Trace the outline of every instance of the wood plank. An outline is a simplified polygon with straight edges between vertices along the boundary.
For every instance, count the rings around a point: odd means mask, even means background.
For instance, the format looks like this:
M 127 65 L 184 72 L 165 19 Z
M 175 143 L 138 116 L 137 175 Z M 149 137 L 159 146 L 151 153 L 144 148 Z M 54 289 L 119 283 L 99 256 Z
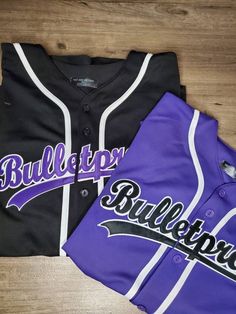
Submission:
M 40 43 L 52 54 L 88 54 L 92 56 L 108 56 L 125 57 L 130 49 L 155 52 L 173 50 L 178 54 L 182 83 L 187 85 L 188 101 L 197 108 L 214 116 L 219 120 L 220 134 L 226 142 L 236 147 L 236 2 L 232 0 L 208 0 L 114 1 L 79 1 L 67 0 L 63 1 L 7 0 L 0 0 L 0 42 L 23 42 Z M 32 258 L 0 258 L 0 313 L 111 313 L 118 314 L 139 312 L 126 299 L 82 274 L 68 258 L 59 258 L 36 257 Z

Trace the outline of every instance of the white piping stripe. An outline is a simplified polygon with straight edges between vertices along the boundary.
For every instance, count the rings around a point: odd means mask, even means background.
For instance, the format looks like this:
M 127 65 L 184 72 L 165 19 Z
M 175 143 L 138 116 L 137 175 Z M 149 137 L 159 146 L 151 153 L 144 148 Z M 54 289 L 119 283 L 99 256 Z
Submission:
M 139 274 L 134 284 L 127 294 L 125 296 L 130 300 L 134 296 L 145 279 L 150 271 L 156 264 L 163 255 L 168 247 L 164 244 L 160 246 L 160 247 L 155 254 L 142 270 Z
M 191 272 L 196 264 L 197 264 L 197 261 L 190 261 L 183 272 L 181 276 L 178 280 L 173 288 L 167 297 L 160 306 L 155 312 L 154 314 L 163 314 L 171 304 L 174 300 L 182 288 Z M 226 224 L 232 217 L 236 215 L 236 208 L 235 208 L 231 210 L 220 220 L 220 221 L 211 232 L 211 235 L 216 236 L 218 233 Z
M 220 221 L 214 228 L 211 233 L 214 236 L 216 236 L 222 228 L 223 227 L 224 227 L 231 218 L 236 215 L 236 208 L 234 208 L 230 210 Z
M 194 141 L 195 133 L 200 113 L 198 110 L 194 110 L 193 117 L 190 126 L 188 136 L 188 142 L 191 156 L 196 171 L 198 182 L 198 186 L 197 191 L 193 199 L 183 214 L 179 219 L 187 219 L 196 205 L 199 201 L 203 192 L 204 186 L 204 179 L 200 164 L 197 155 Z M 164 254 L 168 247 L 167 245 L 161 244 L 158 250 L 150 260 L 139 274 L 136 279 L 132 286 L 125 296 L 130 300 L 135 296 L 148 274 Z
M 190 148 L 191 155 L 195 169 L 197 174 L 198 182 L 198 188 L 196 193 L 194 197 L 188 207 L 184 212 L 182 216 L 181 217 L 182 220 L 186 220 L 189 216 L 199 201 L 202 195 L 204 188 L 204 179 L 200 163 L 196 152 L 194 140 L 196 127 L 199 119 L 200 113 L 198 110 L 194 110 L 194 114 L 191 125 L 190 126 L 188 138 L 189 150 Z
M 194 265 L 190 263 L 186 266 L 186 267 L 183 273 L 174 287 L 171 292 L 165 300 L 161 305 L 154 313 L 155 314 L 163 314 L 170 304 L 174 299 L 177 295 L 179 291 L 182 287 L 185 281 L 185 280 L 184 276 L 188 276 L 191 272 L 195 264 Z
M 43 85 L 34 72 L 29 63 L 20 44 L 18 43 L 13 43 L 17 53 L 26 71 L 34 83 L 42 93 L 58 106 L 62 111 L 64 116 L 65 126 L 65 159 L 68 159 L 71 154 L 71 120 L 69 111 L 65 104 L 53 94 Z M 64 243 L 65 243 L 67 239 L 68 227 L 69 205 L 70 189 L 70 184 L 63 187 L 62 211 L 61 216 L 60 239 L 60 255 L 65 256 L 66 254 L 62 247 Z
M 106 122 L 109 115 L 120 105 L 130 96 L 140 83 L 143 78 L 145 74 L 150 60 L 153 54 L 149 53 L 145 56 L 143 63 L 137 76 L 135 80 L 126 92 L 119 98 L 108 107 L 103 113 L 100 120 L 99 131 L 99 150 L 101 151 L 105 149 L 105 132 Z M 98 182 L 98 195 L 100 194 L 104 187 L 104 178 L 101 178 Z

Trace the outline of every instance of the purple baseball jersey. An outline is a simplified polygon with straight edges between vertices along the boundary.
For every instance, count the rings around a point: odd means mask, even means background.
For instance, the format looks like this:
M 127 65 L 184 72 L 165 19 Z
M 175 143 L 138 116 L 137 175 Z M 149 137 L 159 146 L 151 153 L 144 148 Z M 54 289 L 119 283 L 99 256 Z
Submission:
M 236 193 L 236 151 L 225 144 L 217 135 L 218 125 L 216 120 L 192 108 L 182 100 L 170 93 L 166 93 L 143 122 L 133 142 L 100 195 L 63 248 L 83 272 L 125 296 L 134 304 L 147 313 L 202 314 L 236 313 Z

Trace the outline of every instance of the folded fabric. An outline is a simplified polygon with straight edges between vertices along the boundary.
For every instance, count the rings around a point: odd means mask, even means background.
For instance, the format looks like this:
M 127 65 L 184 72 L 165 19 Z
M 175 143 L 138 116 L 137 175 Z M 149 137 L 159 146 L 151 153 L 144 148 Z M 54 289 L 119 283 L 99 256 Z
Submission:
M 139 131 L 125 156 L 117 167 L 103 190 L 63 248 L 80 269 L 85 273 L 125 296 L 141 309 L 149 313 L 161 313 L 180 314 L 187 313 L 210 314 L 234 314 L 236 307 L 236 228 L 236 182 L 235 177 L 236 151 L 225 144 L 217 135 L 218 125 L 216 120 L 194 109 L 179 98 L 167 92 L 143 122 Z
M 65 255 L 62 246 L 102 189 L 106 181 L 132 141 L 142 121 L 155 105 L 157 99 L 161 98 L 165 91 L 170 91 L 179 96 L 185 97 L 184 88 L 181 88 L 176 54 L 171 52 L 154 54 L 135 51 L 130 51 L 125 59 L 94 57 L 83 55 L 51 56 L 40 44 L 14 43 L 2 43 L 2 61 L 3 81 L 0 89 L 0 256 L 57 255 Z

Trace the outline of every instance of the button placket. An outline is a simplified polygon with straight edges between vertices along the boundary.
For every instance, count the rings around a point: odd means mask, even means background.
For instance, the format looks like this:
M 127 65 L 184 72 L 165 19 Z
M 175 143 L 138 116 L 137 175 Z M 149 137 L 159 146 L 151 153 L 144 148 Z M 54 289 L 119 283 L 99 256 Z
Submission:
M 205 210 L 205 217 L 209 218 L 213 218 L 215 215 L 215 210 L 213 208 L 209 208 Z M 219 198 L 224 199 L 226 197 L 226 193 L 225 189 L 221 188 L 217 190 L 216 195 L 218 195 Z M 220 203 L 220 200 L 219 201 Z
M 215 208 L 211 205 L 213 199 L 213 205 L 215 201 L 215 198 L 218 198 L 220 204 L 227 195 L 225 189 L 221 188 L 222 189 L 216 189 L 214 193 L 212 194 L 210 198 L 206 199 L 206 200 L 200 207 L 193 211 L 193 213 L 189 216 L 188 220 L 191 226 L 196 219 L 200 219 L 204 221 L 204 225 L 203 229 L 209 232 L 213 229 L 214 225 L 216 225 L 218 220 L 219 213 L 217 212 L 217 208 Z M 171 248 L 173 254 L 172 257 L 172 262 L 176 264 L 181 264 L 184 260 L 184 259 L 181 255 L 176 252 L 174 247 Z M 177 241 L 180 241 L 182 237 L 179 237 L 181 238 Z M 214 221 L 217 220 L 216 222 Z

